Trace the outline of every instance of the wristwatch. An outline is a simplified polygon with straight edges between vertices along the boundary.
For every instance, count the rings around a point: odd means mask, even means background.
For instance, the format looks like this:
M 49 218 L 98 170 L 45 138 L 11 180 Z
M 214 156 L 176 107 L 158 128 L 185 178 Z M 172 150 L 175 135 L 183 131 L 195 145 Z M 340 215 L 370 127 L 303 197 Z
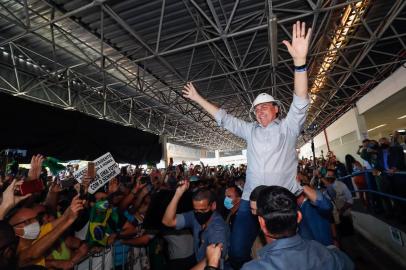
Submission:
M 204 270 L 219 270 L 219 268 L 212 266 L 205 266 Z

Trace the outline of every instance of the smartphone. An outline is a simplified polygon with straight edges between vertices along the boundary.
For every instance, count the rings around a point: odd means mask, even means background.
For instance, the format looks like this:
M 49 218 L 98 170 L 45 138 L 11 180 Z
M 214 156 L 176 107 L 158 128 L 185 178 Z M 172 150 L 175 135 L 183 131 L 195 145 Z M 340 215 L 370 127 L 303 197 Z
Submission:
M 16 194 L 22 196 L 27 195 L 25 194 L 36 193 L 41 192 L 44 188 L 44 186 L 41 180 L 39 179 L 35 179 L 37 180 L 28 181 L 24 181 L 22 185 L 20 185 L 16 191 Z
M 86 197 L 85 190 L 83 186 L 84 185 L 80 185 L 79 195 L 79 199 L 84 200 Z
M 94 179 L 96 176 L 95 163 L 93 162 L 88 162 L 87 172 L 87 176 Z

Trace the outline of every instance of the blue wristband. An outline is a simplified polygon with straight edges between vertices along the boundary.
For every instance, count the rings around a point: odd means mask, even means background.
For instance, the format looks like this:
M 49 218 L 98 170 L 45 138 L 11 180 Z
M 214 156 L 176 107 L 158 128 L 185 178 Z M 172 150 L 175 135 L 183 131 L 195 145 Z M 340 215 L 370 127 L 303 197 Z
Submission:
M 303 72 L 307 71 L 307 66 L 305 65 L 301 65 L 303 66 L 295 66 L 295 72 Z

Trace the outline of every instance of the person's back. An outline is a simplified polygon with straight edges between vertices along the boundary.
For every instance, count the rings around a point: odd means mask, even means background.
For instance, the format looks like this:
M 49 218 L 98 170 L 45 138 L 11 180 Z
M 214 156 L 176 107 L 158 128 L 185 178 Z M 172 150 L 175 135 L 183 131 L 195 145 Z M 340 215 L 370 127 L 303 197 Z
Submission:
M 248 262 L 243 266 L 242 270 L 250 270 L 273 269 L 271 270 L 285 269 L 318 270 L 353 269 L 354 265 L 347 255 L 332 246 L 326 247 L 316 241 L 303 239 L 298 235 L 287 238 L 279 239 L 267 245 L 259 251 L 258 259 Z
M 345 270 L 354 268 L 352 261 L 343 253 L 334 247 L 330 249 L 313 240 L 305 240 L 297 233 L 298 225 L 302 219 L 302 214 L 298 206 L 296 197 L 290 191 L 285 188 L 277 186 L 270 186 L 261 190 L 257 201 L 257 213 L 261 229 L 265 236 L 267 244 L 258 253 L 258 259 L 252 261 L 244 264 L 242 270 L 275 269 L 314 269 L 326 270 L 341 269 Z

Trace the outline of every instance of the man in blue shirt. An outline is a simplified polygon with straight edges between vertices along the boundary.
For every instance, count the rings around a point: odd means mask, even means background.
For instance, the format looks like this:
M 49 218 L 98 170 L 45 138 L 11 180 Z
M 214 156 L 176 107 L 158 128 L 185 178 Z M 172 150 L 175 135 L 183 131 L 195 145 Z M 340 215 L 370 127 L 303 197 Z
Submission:
M 195 210 L 180 214 L 176 214 L 177 205 L 184 192 L 189 188 L 189 181 L 181 181 L 173 197 L 166 210 L 162 221 L 164 225 L 178 229 L 190 228 L 192 230 L 194 242 L 194 251 L 196 259 L 198 263 L 193 269 L 203 269 L 206 265 L 206 261 L 205 257 L 206 247 L 211 244 L 222 244 L 223 249 L 222 258 L 225 258 L 227 251 L 229 235 L 229 230 L 227 225 L 224 221 L 220 214 L 216 212 L 216 203 L 214 193 L 207 189 L 201 189 L 195 192 L 193 196 L 193 209 Z
M 254 270 L 269 269 L 276 270 L 283 269 L 339 270 L 349 270 L 354 269 L 354 265 L 347 255 L 333 246 L 327 247 L 313 240 L 306 240 L 297 234 L 298 223 L 302 220 L 302 215 L 298 208 L 295 195 L 285 188 L 277 186 L 270 186 L 262 190 L 259 195 L 257 202 L 257 213 L 261 229 L 266 237 L 267 245 L 258 252 L 258 259 L 251 261 L 243 265 L 242 270 Z M 215 256 L 208 252 L 208 262 L 212 269 L 216 269 L 217 265 L 213 258 Z M 209 249 L 215 249 L 215 247 L 209 247 Z
M 316 190 L 312 187 L 311 187 L 307 177 L 299 173 L 298 177 L 304 192 L 296 199 L 302 215 L 302 219 L 299 225 L 299 230 L 298 232 L 301 237 L 308 240 L 314 240 L 326 246 L 333 245 L 334 243 L 332 229 L 333 218 L 332 217 L 333 205 L 330 199 L 324 194 L 320 190 Z
M 230 260 L 234 269 L 239 269 L 242 264 L 250 259 L 250 252 L 252 244 L 257 235 L 258 229 L 257 219 L 251 215 L 249 204 L 249 197 L 252 190 L 259 185 L 276 185 L 285 187 L 294 193 L 299 194 L 302 190 L 295 180 L 297 163 L 296 142 L 306 119 L 306 113 L 309 106 L 307 73 L 306 60 L 311 31 L 306 31 L 305 23 L 298 22 L 293 25 L 292 42 L 283 41 L 293 59 L 294 67 L 294 91 L 292 104 L 285 118 L 279 119 L 281 112 L 281 103 L 266 93 L 260 93 L 252 103 L 250 112 L 254 113 L 257 121 L 253 123 L 246 122 L 227 113 L 210 102 L 200 95 L 192 84 L 188 83 L 184 88 L 184 96 L 196 102 L 214 118 L 218 124 L 238 136 L 246 140 L 247 144 L 247 160 L 248 164 L 244 189 L 240 205 L 233 228 L 230 246 Z

